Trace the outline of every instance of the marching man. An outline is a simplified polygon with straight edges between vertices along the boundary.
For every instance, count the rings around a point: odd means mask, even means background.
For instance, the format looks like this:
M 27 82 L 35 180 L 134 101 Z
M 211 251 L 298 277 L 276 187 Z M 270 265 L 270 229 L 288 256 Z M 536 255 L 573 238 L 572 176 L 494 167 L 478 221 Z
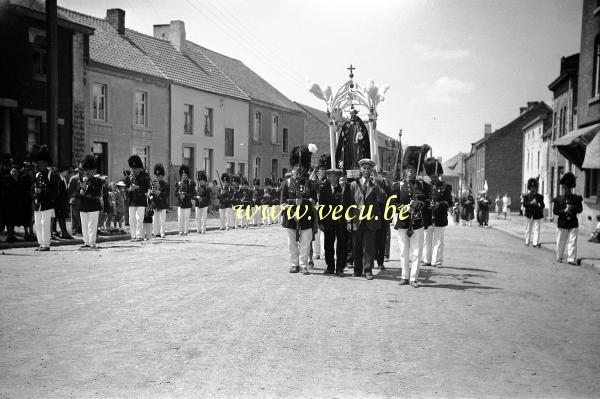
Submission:
M 222 186 L 217 197 L 219 202 L 220 230 L 226 230 L 233 229 L 235 225 L 235 217 L 232 205 L 233 198 L 234 192 L 230 185 L 230 177 L 228 173 L 224 173 L 221 177 Z
M 32 160 L 36 163 L 37 171 L 35 175 L 34 184 L 33 202 L 34 208 L 34 226 L 37 239 L 39 246 L 35 251 L 49 251 L 51 240 L 51 219 L 54 212 L 54 204 L 56 196 L 56 190 L 57 184 L 56 180 L 52 175 L 49 168 L 51 164 L 51 160 L 49 152 L 46 146 L 42 146 L 32 153 Z
M 432 224 L 425 231 L 425 241 L 424 245 L 425 253 L 425 257 L 423 265 L 430 266 L 441 267 L 443 262 L 444 240 L 444 232 L 445 228 L 448 224 L 448 209 L 453 206 L 452 193 L 452 186 L 441 181 L 440 177 L 443 173 L 443 169 L 441 164 L 436 158 L 430 157 L 424 163 L 425 172 L 430 177 L 432 189 L 430 209 L 432 213 Z
M 283 182 L 281 190 L 281 204 L 286 207 L 283 212 L 283 227 L 287 229 L 288 239 L 288 246 L 291 266 L 290 273 L 297 273 L 301 271 L 303 275 L 309 275 L 308 266 L 314 223 L 312 219 L 317 201 L 317 193 L 314 185 L 310 182 L 308 173 L 311 163 L 312 153 L 316 151 L 316 146 L 310 143 L 308 147 L 304 145 L 293 147 L 290 157 L 290 164 L 292 168 L 291 176 Z
M 197 186 L 196 185 L 195 209 L 197 232 L 199 234 L 206 234 L 206 227 L 208 211 L 208 207 L 210 204 L 211 196 L 211 192 L 207 184 L 207 176 L 205 171 L 199 171 L 197 175 L 198 179 Z
M 157 237 L 165 238 L 165 229 L 166 211 L 168 207 L 168 201 L 170 194 L 170 185 L 164 180 L 165 172 L 163 165 L 159 163 L 154 166 L 154 175 L 156 176 L 157 180 L 155 184 L 152 188 L 152 192 L 151 194 L 154 198 L 154 202 L 155 206 L 153 218 L 153 228 L 154 236 Z
M 556 258 L 557 262 L 562 262 L 566 245 L 567 248 L 567 262 L 572 265 L 577 265 L 577 247 L 578 225 L 577 214 L 582 212 L 582 197 L 572 192 L 576 184 L 576 177 L 570 172 L 566 172 L 560 180 L 560 184 L 564 193 L 553 200 L 554 204 L 553 213 L 558 216 L 557 225 L 557 235 Z
M 82 250 L 87 248 L 96 249 L 96 240 L 99 212 L 102 207 L 100 198 L 102 193 L 102 183 L 101 179 L 95 176 L 96 170 L 96 163 L 93 155 L 87 155 L 82 162 L 83 176 L 80 186 L 80 193 L 81 198 L 80 209 L 80 215 L 84 245 L 80 246 Z
M 530 242 L 533 241 L 533 247 L 542 247 L 539 241 L 540 231 L 540 225 L 543 214 L 544 205 L 543 196 L 537 192 L 538 188 L 538 180 L 534 178 L 530 178 L 527 183 L 528 193 L 522 194 L 522 203 L 525 210 L 525 217 L 527 218 L 525 236 L 525 245 L 529 246 Z
M 128 160 L 128 164 L 131 169 L 131 176 L 128 194 L 129 214 L 129 220 L 131 239 L 130 241 L 142 241 L 143 225 L 144 214 L 147 203 L 147 193 L 150 188 L 150 178 L 148 174 L 144 169 L 143 163 L 141 159 L 138 155 L 131 155 Z

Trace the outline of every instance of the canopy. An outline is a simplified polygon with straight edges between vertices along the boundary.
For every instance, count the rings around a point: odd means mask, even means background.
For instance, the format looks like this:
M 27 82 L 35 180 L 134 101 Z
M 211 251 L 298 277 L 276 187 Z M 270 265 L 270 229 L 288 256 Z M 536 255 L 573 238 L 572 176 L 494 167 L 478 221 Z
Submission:
M 598 136 L 597 134 L 600 129 L 600 123 L 578 129 L 573 131 L 555 141 L 554 145 L 561 155 L 581 169 L 586 158 L 586 150 L 591 142 Z M 593 159 L 596 164 L 598 157 L 594 159 L 593 155 L 589 158 Z
M 600 169 L 600 134 L 596 134 L 593 140 L 587 145 L 586 149 L 585 158 L 582 167 L 589 169 Z

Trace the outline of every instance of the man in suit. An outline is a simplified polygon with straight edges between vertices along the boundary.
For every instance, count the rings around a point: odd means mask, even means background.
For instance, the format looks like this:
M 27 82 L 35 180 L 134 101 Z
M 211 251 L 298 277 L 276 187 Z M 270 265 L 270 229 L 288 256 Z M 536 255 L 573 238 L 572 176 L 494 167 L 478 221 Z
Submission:
M 364 275 L 368 281 L 373 279 L 372 271 L 376 252 L 376 233 L 380 226 L 383 215 L 383 211 L 380 206 L 380 202 L 385 202 L 384 193 L 380 186 L 375 182 L 371 175 L 375 164 L 371 159 L 363 158 L 359 162 L 361 177 L 350 184 L 350 191 L 347 205 L 348 213 L 347 228 L 352 234 L 353 246 L 354 276 L 358 277 Z M 360 215 L 364 216 L 362 221 Z
M 343 207 L 344 203 L 348 201 L 349 190 L 347 185 L 345 193 L 340 186 L 339 181 L 342 171 L 338 169 L 330 169 L 326 171 L 327 179 L 321 186 L 319 196 L 319 205 L 322 209 L 319 216 L 323 216 L 320 221 L 320 228 L 323 232 L 324 238 L 325 260 L 327 267 L 323 274 L 336 274 L 341 277 L 343 277 L 346 264 L 347 243 L 346 222 L 344 218 Z
M 384 220 L 382 219 L 381 225 L 376 234 L 376 255 L 375 257 L 379 270 L 385 270 L 384 262 L 386 257 L 389 259 L 390 239 L 391 232 L 390 225 L 390 221 Z M 379 205 L 382 210 L 384 210 L 391 188 L 385 176 L 385 172 L 382 172 L 382 180 L 377 180 L 376 182 L 380 187 L 384 195 Z

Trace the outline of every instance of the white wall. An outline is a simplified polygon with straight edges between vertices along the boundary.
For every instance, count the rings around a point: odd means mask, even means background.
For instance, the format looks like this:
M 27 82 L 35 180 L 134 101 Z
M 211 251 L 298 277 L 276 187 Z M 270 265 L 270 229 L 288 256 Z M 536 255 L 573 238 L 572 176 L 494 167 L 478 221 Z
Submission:
M 548 150 L 548 141 L 544 142 L 542 137 L 543 133 L 543 120 L 542 120 L 530 126 L 524 131 L 523 150 L 523 174 L 522 178 L 523 186 L 523 193 L 527 192 L 527 182 L 529 178 L 537 178 L 539 175 L 539 193 L 544 195 L 544 200 L 546 204 L 546 208 L 548 208 L 548 202 L 550 199 L 548 190 L 549 190 L 547 154 Z M 539 166 L 538 163 L 538 151 L 539 153 Z M 529 165 L 528 162 L 528 153 L 529 155 Z

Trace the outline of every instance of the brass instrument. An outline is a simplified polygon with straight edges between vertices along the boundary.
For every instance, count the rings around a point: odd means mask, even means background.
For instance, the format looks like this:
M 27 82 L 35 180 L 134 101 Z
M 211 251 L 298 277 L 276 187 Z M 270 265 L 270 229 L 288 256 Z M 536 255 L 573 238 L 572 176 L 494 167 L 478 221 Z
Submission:
M 407 179 L 407 183 L 410 205 L 410 210 L 408 223 L 407 236 L 410 237 L 413 235 L 414 231 L 414 224 L 415 210 L 413 206 L 412 205 L 415 188 L 413 184 L 411 184 Z

